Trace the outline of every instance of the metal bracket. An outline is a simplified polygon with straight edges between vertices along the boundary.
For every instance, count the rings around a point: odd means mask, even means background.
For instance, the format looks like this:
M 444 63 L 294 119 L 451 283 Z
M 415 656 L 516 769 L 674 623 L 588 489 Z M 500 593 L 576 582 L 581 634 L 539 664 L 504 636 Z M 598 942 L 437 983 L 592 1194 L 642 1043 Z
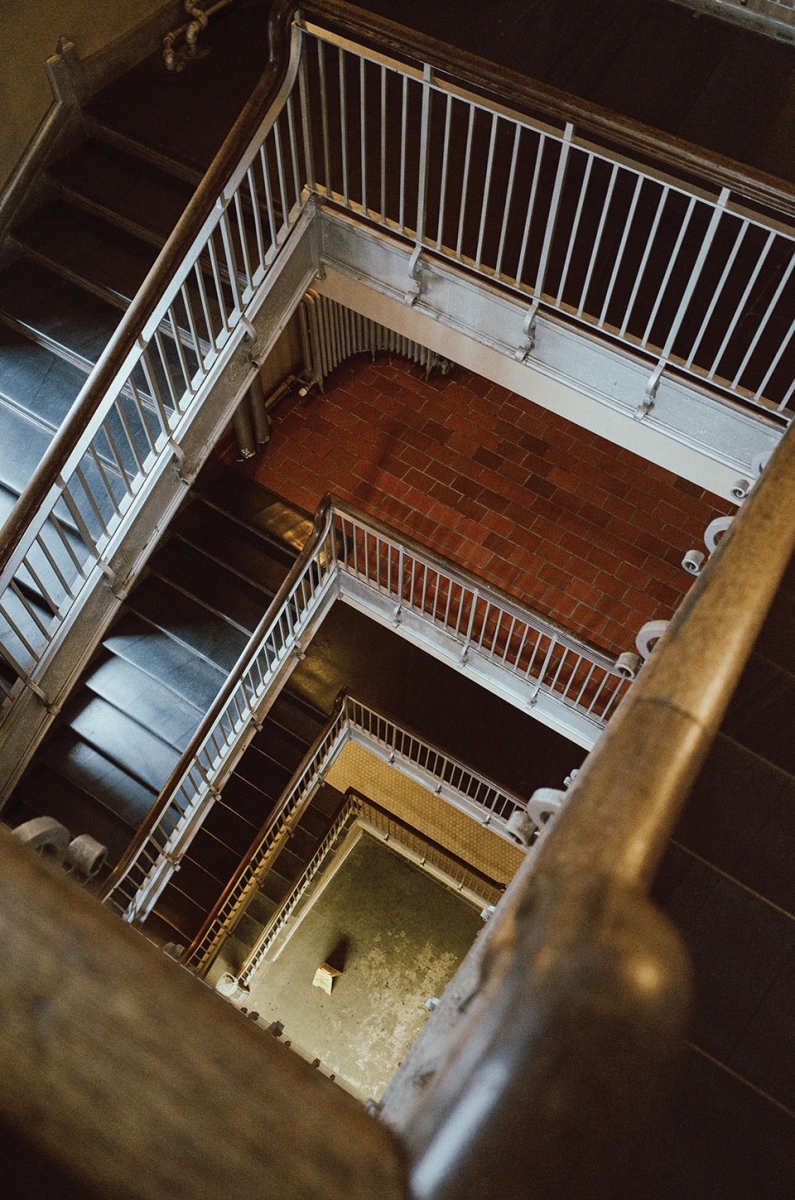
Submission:
M 297 642 L 292 649 L 292 654 L 300 661 L 305 658 L 305 652 L 299 642 Z
M 401 624 L 402 618 L 402 604 L 398 603 L 395 607 L 393 612 L 392 623 L 396 629 Z
M 641 420 L 647 415 L 654 405 L 662 373 L 667 364 L 665 360 L 660 360 L 656 366 L 646 385 L 644 399 L 637 407 L 634 415 L 636 419 Z
M 240 319 L 240 323 L 245 329 L 244 341 L 256 342 L 258 334 L 255 327 L 250 319 L 244 315 L 241 315 Z
M 183 469 L 185 458 L 184 452 L 177 442 L 173 438 L 169 438 L 167 444 L 171 449 L 176 462 L 177 476 L 180 483 L 187 487 L 191 487 L 191 482 L 184 473 Z
M 514 353 L 517 361 L 524 363 L 534 349 L 537 327 L 537 318 L 539 306 L 539 302 L 535 300 L 528 309 L 523 322 L 522 331 L 523 341 Z
M 460 659 L 460 665 L 464 665 L 467 663 L 470 646 L 468 642 L 464 647 L 461 654 Z
M 264 726 L 263 722 L 260 722 L 254 715 L 250 719 L 250 723 L 258 734 L 263 731 Z
M 409 267 L 409 287 L 405 294 L 404 299 L 406 304 L 412 306 L 422 294 L 423 286 L 423 282 L 421 276 L 422 264 L 420 260 L 422 250 L 422 246 L 419 242 L 415 247 L 410 260 Z

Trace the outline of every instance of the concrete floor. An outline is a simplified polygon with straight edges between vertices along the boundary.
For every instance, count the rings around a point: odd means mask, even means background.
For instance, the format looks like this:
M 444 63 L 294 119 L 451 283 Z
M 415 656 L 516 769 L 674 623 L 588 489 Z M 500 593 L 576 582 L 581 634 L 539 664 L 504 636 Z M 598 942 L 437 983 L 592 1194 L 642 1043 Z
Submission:
M 379 1099 L 409 1046 L 427 1020 L 426 998 L 440 994 L 483 925 L 477 909 L 394 851 L 357 828 L 344 846 L 336 871 L 314 897 L 274 960 L 264 962 L 251 982 L 248 1008 L 259 1012 L 263 1026 L 276 1019 L 284 1023 L 284 1035 L 304 1057 L 320 1059 L 325 1073 L 333 1073 L 338 1083 L 360 1099 Z M 330 995 L 311 984 L 317 967 L 326 960 L 342 970 Z

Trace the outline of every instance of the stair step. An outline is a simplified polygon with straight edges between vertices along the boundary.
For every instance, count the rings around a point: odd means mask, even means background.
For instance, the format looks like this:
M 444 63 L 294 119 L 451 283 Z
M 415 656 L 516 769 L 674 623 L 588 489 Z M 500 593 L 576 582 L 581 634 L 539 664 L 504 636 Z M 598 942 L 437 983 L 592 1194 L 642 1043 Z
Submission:
M 329 823 L 328 817 L 315 810 L 311 805 L 303 814 L 296 829 L 306 832 L 316 843 L 320 843 L 328 831 Z M 317 846 L 312 849 L 313 854 Z
M 126 850 L 132 835 L 130 824 L 102 805 L 98 805 L 82 788 L 45 764 L 41 764 L 31 775 L 25 778 L 14 796 L 14 810 L 19 797 L 37 814 L 52 816 L 68 828 L 73 837 L 87 832 L 108 848 L 108 861 L 111 866 L 119 861 Z
M 230 880 L 239 863 L 240 856 L 227 846 L 212 835 L 206 829 L 201 828 L 192 840 L 190 848 L 190 856 L 193 862 L 200 866 L 223 886 Z
M 724 734 L 719 735 L 695 785 L 691 798 L 673 835 L 674 840 L 785 910 L 795 914 L 795 876 L 791 868 L 795 857 L 795 778 Z
M 157 576 L 149 576 L 137 587 L 128 600 L 128 608 L 159 628 L 167 631 L 170 636 L 189 649 L 195 651 L 227 673 L 234 665 L 249 640 L 246 635 Z
M 277 592 L 294 561 L 294 556 L 275 544 L 252 532 L 196 497 L 180 517 L 177 530 L 181 538 L 202 550 L 272 596 Z
M 156 731 L 158 736 L 181 753 L 186 748 L 202 717 L 201 710 L 176 695 L 153 678 L 126 661 L 109 653 L 83 677 L 88 689 L 149 730 Z
M 792 735 L 790 716 L 795 710 L 795 676 L 754 651 L 748 662 L 722 723 L 723 732 L 790 774 L 795 774 L 795 739 Z
M 15 236 L 29 252 L 38 255 L 56 268 L 100 290 L 125 308 L 139 290 L 156 257 L 156 250 L 146 242 L 61 199 L 45 205 L 14 229 Z
M 244 855 L 251 845 L 257 832 L 254 826 L 218 800 L 210 809 L 203 823 L 202 828 L 232 850 L 235 854 L 238 860 Z
M 208 914 L 218 899 L 222 889 L 218 880 L 207 872 L 198 864 L 191 859 L 190 851 L 181 859 L 180 868 L 176 881 L 181 891 L 185 894 L 199 907 Z
M 85 363 L 87 367 L 96 363 L 122 316 L 118 308 L 32 259 L 21 257 L 0 273 L 0 310 L 52 344 Z M 77 383 L 81 376 L 78 368 L 74 378 Z
M 307 747 L 313 743 L 326 723 L 327 717 L 318 710 L 311 707 L 291 692 L 283 689 L 270 709 L 268 715 L 268 721 L 280 726 L 293 735 Z
M 9 490 L 21 494 L 50 443 L 52 432 L 42 428 L 16 409 L 0 400 L 0 482 Z M 4 336 L 5 331 L 0 326 L 0 363 L 6 362 L 6 352 L 11 348 Z M 54 366 L 56 359 L 45 351 L 50 366 Z M 0 389 L 4 381 L 0 378 Z M 36 385 L 32 383 L 32 393 Z
M 289 893 L 292 887 L 292 882 L 272 868 L 260 883 L 259 888 L 262 895 L 278 906 Z
M 50 176 L 63 186 L 106 212 L 111 221 L 117 216 L 130 226 L 155 235 L 162 244 L 169 236 L 195 191 L 188 183 L 103 141 L 88 139 L 48 169 Z
M 281 796 L 291 777 L 292 772 L 256 750 L 249 747 L 237 765 L 235 772 L 237 776 L 245 780 L 274 802 Z
M 678 925 L 694 962 L 697 1002 L 692 1039 L 699 1047 L 788 1108 L 795 1108 L 795 1043 L 790 1034 L 795 1025 L 795 920 L 680 848 L 669 847 L 654 886 L 654 897 Z
M 303 862 L 308 863 L 313 856 L 323 836 L 322 828 L 317 836 L 304 827 L 302 822 L 291 831 L 288 842 L 291 852 Z
M 81 739 L 147 787 L 158 792 L 169 776 L 179 758 L 178 752 L 170 745 L 138 722 L 102 699 L 89 694 L 81 696 L 76 707 L 70 709 L 67 719 L 68 725 Z
M 170 943 L 187 945 L 188 939 L 175 926 L 171 924 L 155 910 L 148 915 L 141 932 L 146 937 L 161 947 Z
M 252 915 L 249 906 L 237 923 L 235 927 L 235 935 L 249 950 L 254 947 L 264 931 L 264 925 L 256 920 Z M 273 905 L 274 909 L 277 905 Z
M 260 927 L 264 927 L 277 908 L 276 903 L 257 889 L 248 904 L 246 910 L 246 915 L 253 921 L 257 923 Z
M 173 939 L 179 944 L 187 944 L 191 942 L 203 924 L 205 917 L 203 908 L 182 892 L 172 881 L 163 891 L 157 901 L 154 912 L 173 929 L 177 931 L 178 936 Z M 149 917 L 144 928 L 149 927 Z
M 273 800 L 240 776 L 233 772 L 224 785 L 223 790 L 223 799 L 226 804 L 252 825 L 255 830 L 259 830 L 273 810 Z
M 51 767 L 121 818 L 134 830 L 140 826 L 157 798 L 157 790 L 145 786 L 76 735 L 72 730 L 64 728 L 46 741 L 42 750 L 42 756 Z
M 164 632 L 127 610 L 103 640 L 103 644 L 111 653 L 128 662 L 160 683 L 176 696 L 191 703 L 202 712 L 208 711 L 225 678 L 224 672 L 197 655 Z
M 699 1052 L 689 1047 L 649 1171 L 644 1171 L 637 1192 L 633 1186 L 626 1200 L 746 1200 L 761 1196 L 769 1200 L 789 1200 L 795 1165 L 795 1121 L 789 1113 Z
M 37 652 L 45 639 L 45 633 L 52 621 L 52 613 L 42 600 L 21 589 L 18 596 L 10 587 L 1 598 L 0 605 L 0 642 L 13 657 L 19 666 L 25 666 L 31 655 L 31 651 Z
M 268 608 L 272 595 L 230 573 L 220 564 L 178 537 L 173 537 L 157 550 L 150 561 L 150 570 L 202 602 L 222 617 L 250 634 L 256 628 Z
M 291 774 L 295 771 L 307 752 L 306 744 L 274 721 L 266 719 L 263 728 L 252 740 L 250 747 L 273 761 Z
M 214 463 L 202 472 L 195 486 L 197 492 L 219 508 L 241 522 L 297 555 L 303 547 L 312 530 L 312 519 L 310 515 L 291 505 L 285 500 L 236 470 Z
M 312 800 L 312 808 L 321 813 L 330 821 L 344 802 L 344 794 L 330 784 L 322 783 Z

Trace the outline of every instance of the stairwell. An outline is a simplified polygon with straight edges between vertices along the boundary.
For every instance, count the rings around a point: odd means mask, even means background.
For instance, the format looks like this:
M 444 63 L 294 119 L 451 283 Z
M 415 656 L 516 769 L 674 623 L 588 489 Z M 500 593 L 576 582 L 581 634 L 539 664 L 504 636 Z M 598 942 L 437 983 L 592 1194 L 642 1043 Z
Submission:
M 656 883 L 655 895 L 681 927 L 695 960 L 699 1000 L 691 1050 L 653 1178 L 644 1195 L 710 1197 L 788 1196 L 795 1161 L 793 973 L 795 969 L 795 900 L 790 863 L 795 837 L 795 757 L 791 723 L 795 670 L 791 649 L 795 606 L 795 570 L 790 569 Z M 196 489 L 113 627 L 29 774 L 3 815 L 12 825 L 39 811 L 54 814 L 77 832 L 94 832 L 118 860 L 290 563 L 290 551 L 258 529 L 238 492 L 234 517 L 217 479 Z M 5 519 L 192 191 L 196 167 L 107 124 L 111 101 L 106 96 L 94 104 L 90 138 L 49 171 L 47 201 L 14 229 L 8 264 L 0 275 L 0 519 Z M 321 723 L 323 715 L 301 696 L 281 696 L 238 769 L 150 922 L 163 940 L 183 941 L 192 936 Z M 48 610 L 34 579 L 20 579 L 19 588 L 44 621 Z M 573 63 L 574 45 L 558 61 Z

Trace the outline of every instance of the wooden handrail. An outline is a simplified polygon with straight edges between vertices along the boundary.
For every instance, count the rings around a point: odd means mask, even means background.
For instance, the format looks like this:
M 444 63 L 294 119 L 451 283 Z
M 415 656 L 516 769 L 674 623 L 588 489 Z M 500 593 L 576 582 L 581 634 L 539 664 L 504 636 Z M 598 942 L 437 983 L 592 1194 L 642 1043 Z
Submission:
M 599 138 L 606 147 L 619 147 L 654 163 L 663 163 L 721 187 L 728 187 L 749 199 L 780 212 L 795 216 L 795 184 L 701 147 L 536 80 L 417 31 L 410 30 L 386 18 L 365 11 L 343 0 L 310 0 L 300 8 L 302 18 L 316 17 L 332 24 L 348 35 L 354 34 L 378 46 L 425 64 L 515 105 L 549 117 L 560 123 L 572 122 L 580 132 L 587 131 Z
M 417 1103 L 410 1081 L 425 1069 L 420 1035 L 408 1075 L 386 1103 L 390 1124 L 405 1134 L 423 1197 L 473 1200 L 478 1194 L 478 1165 L 500 1158 L 505 1179 L 562 1171 L 561 1150 L 575 1141 L 581 1161 L 564 1172 L 567 1195 L 613 1196 L 622 1158 L 639 1154 L 660 1110 L 683 1040 L 690 983 L 687 959 L 678 935 L 645 896 L 683 805 L 708 752 L 795 548 L 795 430 L 790 426 L 767 467 L 573 783 L 567 805 L 532 862 L 522 863 L 480 944 L 466 979 L 449 986 L 440 1006 L 442 1037 L 432 1048 L 436 1079 Z M 499 1084 L 475 1121 L 464 1122 L 461 1100 L 478 1092 L 479 1080 L 499 1077 Z M 608 1136 L 602 1110 L 611 1112 L 615 1135 Z M 551 1088 L 557 1103 L 545 1106 Z M 533 1124 L 532 1143 L 522 1135 Z

